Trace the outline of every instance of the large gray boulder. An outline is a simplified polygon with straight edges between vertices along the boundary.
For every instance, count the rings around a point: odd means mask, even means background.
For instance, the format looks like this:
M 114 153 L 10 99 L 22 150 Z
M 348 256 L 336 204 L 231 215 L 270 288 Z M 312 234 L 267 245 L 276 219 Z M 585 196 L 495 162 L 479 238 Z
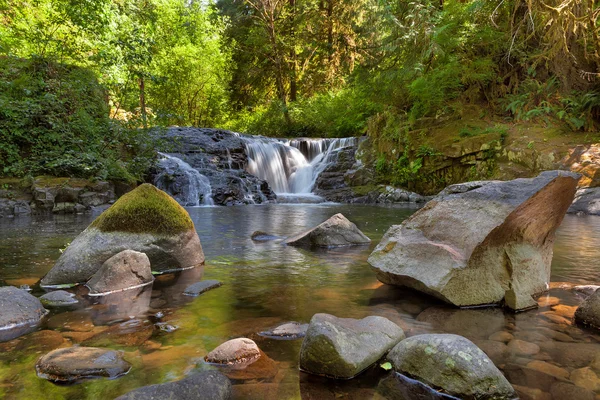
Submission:
M 102 266 L 106 260 L 125 250 L 132 250 L 147 254 L 154 272 L 164 272 L 189 268 L 202 264 L 204 257 L 200 241 L 188 213 L 173 198 L 149 184 L 143 184 L 122 197 L 96 219 L 93 223 L 72 242 L 41 282 L 42 287 L 56 287 L 73 285 L 87 282 Z
M 90 347 L 71 347 L 54 350 L 40 358 L 36 364 L 36 369 L 39 376 L 45 379 L 56 382 L 75 382 L 81 379 L 96 378 L 104 377 L 109 378 L 115 378 L 127 373 L 131 369 L 131 365 L 123 359 L 123 352 L 106 349 Z
M 512 386 L 483 351 L 467 339 L 458 335 L 444 334 L 426 334 L 411 337 L 402 341 L 390 351 L 387 357 L 396 371 L 420 381 L 436 389 L 441 389 L 446 393 L 467 400 L 476 400 L 492 399 L 496 400 L 516 398 L 516 394 Z
M 597 290 L 589 296 L 577 309 L 574 317 L 576 322 L 584 325 L 593 327 L 600 330 L 600 290 Z
M 579 175 L 560 171 L 547 171 L 535 178 L 507 181 L 484 181 L 450 186 L 400 225 L 392 226 L 368 259 L 379 280 L 385 283 L 410 287 L 437 297 L 456 306 L 486 305 L 503 302 L 510 308 L 517 310 L 538 306 L 532 297 L 546 291 L 549 280 L 555 233 L 572 201 Z
M 340 379 L 348 379 L 358 375 L 381 358 L 394 346 L 405 337 L 403 330 L 398 326 L 384 317 L 370 316 L 360 320 L 348 318 L 340 318 L 327 314 L 315 314 L 311 320 L 300 350 L 300 367 L 304 372 Z
M 141 287 L 152 283 L 155 280 L 152 274 L 150 261 L 147 255 L 143 253 L 131 250 L 125 250 L 113 256 L 104 262 L 102 266 L 91 278 L 85 285 L 90 289 L 89 295 L 101 295 Z
M 46 313 L 46 311 L 39 300 L 24 290 L 11 286 L 7 287 L 0 287 L 0 342 L 10 340 L 35 330 L 37 326 Z
M 141 387 L 117 398 L 116 400 L 160 400 L 164 399 L 199 400 L 205 399 L 218 400 L 226 400 L 231 398 L 232 394 L 232 385 L 228 378 L 218 371 L 205 371 L 190 376 L 178 381 Z
M 355 245 L 362 245 L 370 243 L 370 239 L 366 236 L 357 228 L 355 224 L 350 221 L 340 213 L 338 213 L 316 227 L 285 240 L 286 244 L 295 246 L 318 247 L 333 247 Z

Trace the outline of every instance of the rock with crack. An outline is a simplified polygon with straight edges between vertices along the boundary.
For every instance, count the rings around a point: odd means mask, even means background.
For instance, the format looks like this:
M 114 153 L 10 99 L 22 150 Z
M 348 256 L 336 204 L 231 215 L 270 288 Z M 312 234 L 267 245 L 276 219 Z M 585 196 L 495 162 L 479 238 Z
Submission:
M 507 181 L 483 181 L 451 186 L 402 223 L 391 227 L 368 259 L 379 280 L 385 283 L 409 287 L 432 295 L 457 306 L 470 306 L 503 303 L 515 310 L 537 307 L 534 296 L 547 290 L 555 233 L 573 199 L 579 175 L 560 171 L 546 171 L 535 178 Z
M 403 330 L 398 326 L 386 318 L 377 316 L 370 316 L 360 320 L 348 318 L 340 318 L 327 314 L 315 314 L 311 320 L 300 350 L 300 369 L 306 372 L 338 379 L 351 379 L 362 372 L 381 358 L 393 347 L 405 337 Z
M 131 250 L 125 250 L 109 258 L 95 274 L 91 278 L 85 285 L 90 289 L 89 295 L 104 295 L 125 290 L 139 288 L 151 284 L 154 280 L 151 269 L 150 261 L 147 255 L 143 253 Z
M 440 389 L 447 394 L 467 400 L 492 400 L 512 399 L 517 398 L 514 389 L 503 375 L 481 349 L 465 338 L 457 335 L 447 334 L 425 334 L 411 337 L 402 341 L 391 350 L 387 357 L 396 371 L 422 382 L 435 389 Z
M 150 260 L 152 271 L 160 273 L 169 271 L 185 269 L 200 265 L 205 261 L 199 238 L 187 211 L 167 194 L 149 184 L 143 184 L 122 197 L 96 219 L 85 231 L 80 234 L 64 252 L 53 267 L 41 281 L 42 287 L 52 287 L 69 286 L 87 282 L 102 266 L 111 257 L 125 250 L 132 250 L 146 254 Z
M 370 239 L 366 236 L 357 228 L 355 224 L 350 221 L 340 213 L 338 213 L 316 227 L 285 240 L 286 244 L 295 246 L 314 247 L 334 247 L 356 245 L 365 245 L 370 243 Z

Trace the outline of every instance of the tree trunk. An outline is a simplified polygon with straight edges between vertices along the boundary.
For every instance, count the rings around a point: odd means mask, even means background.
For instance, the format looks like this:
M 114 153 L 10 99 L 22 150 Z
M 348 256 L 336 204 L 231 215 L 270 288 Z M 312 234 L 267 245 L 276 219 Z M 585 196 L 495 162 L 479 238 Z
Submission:
M 143 125 L 144 129 L 148 127 L 147 120 L 146 106 L 145 95 L 145 84 L 143 76 L 139 76 L 139 88 L 140 92 L 139 97 L 140 107 Z

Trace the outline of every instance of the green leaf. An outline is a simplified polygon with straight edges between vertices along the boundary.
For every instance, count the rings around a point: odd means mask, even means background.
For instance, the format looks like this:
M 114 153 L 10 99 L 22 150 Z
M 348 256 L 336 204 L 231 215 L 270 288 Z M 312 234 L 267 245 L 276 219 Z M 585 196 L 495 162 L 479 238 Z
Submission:
M 380 367 L 385 370 L 388 371 L 392 369 L 392 364 L 390 362 L 386 362 L 382 364 L 381 363 Z

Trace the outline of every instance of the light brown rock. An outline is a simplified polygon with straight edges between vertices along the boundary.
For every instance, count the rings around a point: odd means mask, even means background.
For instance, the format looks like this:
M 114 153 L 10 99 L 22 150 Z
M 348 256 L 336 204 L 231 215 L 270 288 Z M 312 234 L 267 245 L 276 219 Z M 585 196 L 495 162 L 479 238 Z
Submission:
M 223 364 L 249 364 L 256 361 L 260 356 L 260 350 L 253 340 L 246 338 L 238 338 L 227 341 L 210 352 L 205 358 L 206 361 L 210 363 Z
M 151 268 L 150 261 L 147 255 L 143 253 L 131 250 L 125 250 L 109 258 L 95 274 L 91 278 L 86 284 L 90 291 L 90 295 L 103 295 L 130 289 L 138 288 L 152 283 L 154 279 Z
M 518 339 L 514 339 L 508 343 L 508 351 L 512 354 L 519 356 L 529 356 L 534 355 L 540 352 L 540 347 L 533 343 L 526 342 Z
M 532 361 L 527 364 L 527 367 L 543 373 L 551 376 L 556 378 L 565 380 L 569 378 L 569 372 L 562 368 L 544 361 L 535 360 L 537 361 Z
M 489 340 L 491 340 L 506 343 L 510 342 L 514 337 L 511 333 L 504 331 L 499 331 L 489 336 Z
M 570 379 L 575 385 L 592 391 L 600 391 L 600 379 L 598 376 L 590 367 L 575 370 L 571 372 Z

